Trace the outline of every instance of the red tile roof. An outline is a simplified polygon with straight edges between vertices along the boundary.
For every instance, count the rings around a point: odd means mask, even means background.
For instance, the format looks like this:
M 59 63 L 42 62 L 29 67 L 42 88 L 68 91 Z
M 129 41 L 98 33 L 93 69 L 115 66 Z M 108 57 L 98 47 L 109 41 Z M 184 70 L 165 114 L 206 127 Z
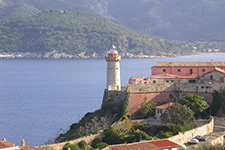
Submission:
M 137 79 L 135 80 L 139 79 L 137 80 L 143 80 L 145 78 L 143 77 L 130 77 L 130 79 Z
M 0 149 L 6 148 L 15 147 L 15 145 L 10 143 L 6 141 L 0 141 Z
M 213 71 L 217 71 L 222 73 L 225 74 L 225 70 L 221 69 L 222 68 L 215 67 L 214 69 L 210 71 L 205 73 L 204 75 L 209 73 Z
M 134 143 L 128 144 L 112 145 L 105 148 L 102 150 L 160 150 L 168 148 L 172 148 L 179 147 L 181 146 L 173 142 L 166 139 L 164 140 L 149 141 Z
M 164 149 L 173 147 L 177 147 L 181 146 L 177 144 L 168 140 L 157 140 L 155 141 L 151 144 L 155 144 L 154 145 L 161 148 L 162 149 Z
M 176 103 L 171 102 L 169 103 L 167 103 L 163 105 L 158 106 L 154 107 L 160 109 L 165 109 L 169 107 L 170 106 L 174 105 Z
M 225 62 L 158 62 L 157 61 L 156 66 L 160 67 L 171 66 L 193 66 L 191 67 L 195 66 L 197 67 L 200 66 L 216 66 L 214 67 L 219 66 L 225 66 Z

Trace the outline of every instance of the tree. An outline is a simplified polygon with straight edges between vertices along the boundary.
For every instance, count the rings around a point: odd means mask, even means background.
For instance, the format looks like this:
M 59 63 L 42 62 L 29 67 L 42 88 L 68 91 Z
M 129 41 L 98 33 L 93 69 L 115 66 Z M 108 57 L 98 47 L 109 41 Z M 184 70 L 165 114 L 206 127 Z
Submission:
M 145 133 L 145 132 L 138 129 L 134 131 L 135 137 L 135 141 L 138 142 L 141 140 L 150 140 L 153 138 L 150 138 L 148 134 Z
M 64 147 L 63 146 L 63 150 L 69 150 L 67 149 L 74 150 L 79 150 L 81 149 L 77 146 L 79 145 L 73 145 L 69 143 L 66 143 Z
M 213 116 L 217 115 L 218 112 L 220 112 L 218 111 L 222 109 L 224 111 L 221 113 L 225 114 L 225 90 L 223 91 L 218 92 L 220 91 L 214 91 L 213 94 L 213 101 L 212 105 L 211 112 Z
M 97 148 L 102 149 L 108 146 L 108 144 L 104 142 L 99 143 L 97 144 Z
M 97 144 L 100 143 L 101 143 L 102 140 L 99 138 L 95 138 L 92 142 L 91 146 L 94 148 L 97 148 Z
M 149 102 L 144 101 L 141 105 L 141 107 L 142 111 L 145 116 L 146 117 L 150 117 L 148 116 L 154 115 L 155 109 L 155 103 L 151 101 Z
M 89 145 L 83 140 L 81 141 L 77 144 L 81 150 L 88 150 L 89 149 Z
M 194 113 L 191 109 L 187 108 L 187 106 L 186 105 L 182 105 L 178 103 L 175 104 L 167 108 L 167 111 L 165 112 L 161 115 L 161 119 L 164 123 L 168 123 L 179 124 L 184 125 L 194 121 L 194 116 L 193 118 Z
M 130 131 L 132 127 L 132 123 L 130 119 L 129 119 L 125 116 L 123 116 L 123 120 L 119 122 L 113 126 L 113 129 L 115 133 L 121 135 L 125 135 L 130 132 Z
M 189 108 L 196 114 L 204 111 L 209 108 L 209 104 L 208 103 L 203 97 L 196 95 L 188 95 L 182 98 L 181 99 L 179 102 L 180 104 L 185 105 Z

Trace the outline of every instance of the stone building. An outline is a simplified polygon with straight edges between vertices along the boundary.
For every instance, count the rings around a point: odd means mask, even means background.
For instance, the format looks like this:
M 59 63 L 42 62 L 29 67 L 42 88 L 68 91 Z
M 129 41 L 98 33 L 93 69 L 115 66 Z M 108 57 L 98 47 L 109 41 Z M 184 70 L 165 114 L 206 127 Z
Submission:
M 128 82 L 130 84 L 144 84 L 151 83 L 151 82 L 148 78 L 140 77 L 131 77 Z
M 223 70 L 225 70 L 225 62 L 216 62 L 210 61 L 212 62 L 157 62 L 157 64 L 151 68 L 152 72 L 152 76 L 156 75 L 165 74 L 169 74 L 183 76 L 187 76 L 194 75 L 198 77 L 202 76 L 202 75 L 215 69 L 215 67 L 219 68 Z
M 216 82 L 220 83 L 224 83 L 225 74 L 225 70 L 221 69 L 217 67 L 214 67 L 213 70 L 206 72 L 200 76 L 194 75 L 194 74 L 187 76 L 172 74 L 167 74 L 152 75 L 151 78 L 151 82 L 154 83 L 167 83 L 171 82 L 188 83 L 203 83 L 207 84 L 209 83 L 211 84 Z
M 156 113 L 155 111 L 156 115 L 155 116 L 157 120 L 162 120 L 160 118 L 163 113 L 166 112 L 166 109 L 171 106 L 175 104 L 176 103 L 171 102 L 169 103 L 158 106 L 156 106 Z
M 133 78 L 135 81 L 129 83 L 127 90 L 130 94 L 129 95 L 129 101 L 127 109 L 127 112 L 133 116 L 134 118 L 139 116 L 139 111 L 140 113 L 142 103 L 152 101 L 157 105 L 161 105 L 167 103 L 172 102 L 176 103 L 183 97 L 189 94 L 203 96 L 211 105 L 213 100 L 212 95 L 213 91 L 220 91 L 225 89 L 225 62 L 168 62 L 162 63 L 157 63 L 157 65 L 152 67 L 152 75 L 148 83 L 144 83 L 143 80 L 145 78 Z
M 23 139 L 20 144 L 21 144 L 20 148 L 19 146 L 15 146 L 15 145 L 7 141 L 6 140 L 4 137 L 2 141 L 0 141 L 0 150 L 45 150 L 47 149 L 39 148 L 40 147 L 25 146 L 25 142 Z

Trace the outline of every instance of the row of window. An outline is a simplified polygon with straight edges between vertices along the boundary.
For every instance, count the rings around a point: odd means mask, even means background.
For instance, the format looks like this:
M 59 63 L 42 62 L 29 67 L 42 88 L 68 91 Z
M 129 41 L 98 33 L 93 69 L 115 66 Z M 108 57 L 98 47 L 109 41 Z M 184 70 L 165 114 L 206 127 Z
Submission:
M 162 109 L 157 109 L 157 113 L 160 114 L 162 114 Z
M 181 72 L 181 69 L 177 69 L 177 72 Z M 190 71 L 191 75 L 193 71 L 191 68 Z M 166 72 L 166 69 L 163 69 L 163 72 Z M 205 69 L 202 69 L 202 72 L 205 72 Z

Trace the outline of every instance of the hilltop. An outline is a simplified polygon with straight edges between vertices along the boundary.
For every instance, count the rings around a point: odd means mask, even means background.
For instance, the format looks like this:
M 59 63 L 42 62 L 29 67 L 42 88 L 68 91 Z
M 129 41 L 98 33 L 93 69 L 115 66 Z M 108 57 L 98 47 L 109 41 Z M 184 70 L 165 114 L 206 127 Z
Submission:
M 57 10 L 50 10 L 48 11 L 44 11 L 35 15 L 23 17 L 11 18 L 0 23 L 0 52 L 30 52 L 41 53 L 52 52 L 52 51 L 66 55 L 77 55 L 81 57 L 92 57 L 97 58 L 105 56 L 106 51 L 111 47 L 112 43 L 115 44 L 121 54 L 125 56 L 132 56 L 137 55 L 142 56 L 146 55 L 163 56 L 163 55 L 172 56 L 175 54 L 182 54 L 191 53 L 191 46 L 184 42 L 171 41 L 167 41 L 161 38 L 138 34 L 120 25 L 114 23 L 108 20 L 97 17 L 88 13 Z
M 186 40 L 193 41 L 197 40 L 210 41 L 224 41 L 225 33 L 224 29 L 225 19 L 225 2 L 221 0 L 156 0 L 125 0 L 121 1 L 117 0 L 76 0 L 76 3 L 72 0 L 0 0 L 0 21 L 10 17 L 32 15 L 47 9 L 57 9 L 88 12 L 95 15 L 109 19 L 114 22 L 126 26 L 132 30 L 150 35 L 163 37 L 167 39 Z

